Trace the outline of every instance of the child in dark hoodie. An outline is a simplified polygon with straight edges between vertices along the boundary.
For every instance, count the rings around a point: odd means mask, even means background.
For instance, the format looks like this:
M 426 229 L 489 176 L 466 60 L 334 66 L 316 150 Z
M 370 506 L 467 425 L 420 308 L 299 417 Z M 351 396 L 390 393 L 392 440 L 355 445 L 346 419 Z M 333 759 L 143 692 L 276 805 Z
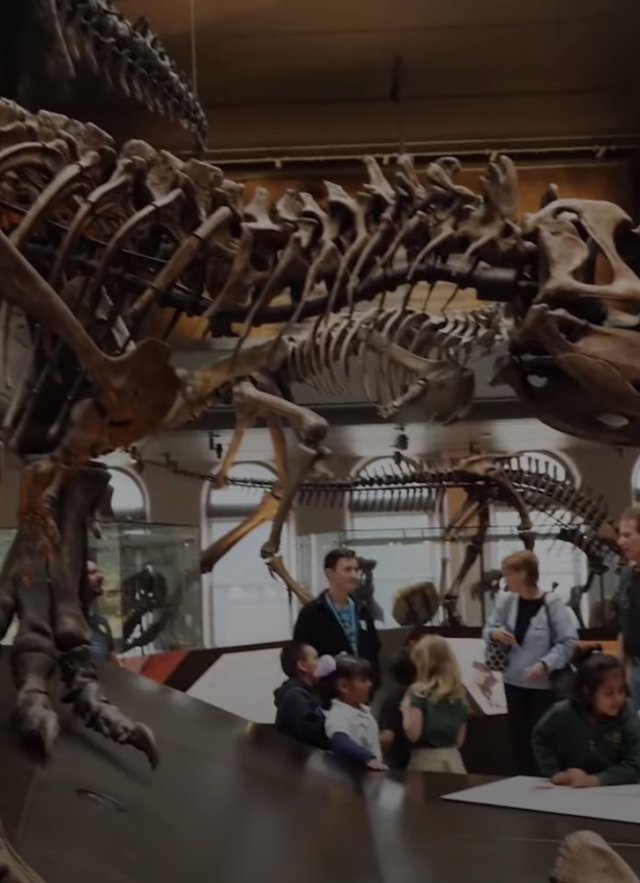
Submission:
M 325 750 L 330 746 L 325 732 L 325 719 L 322 709 L 320 696 L 315 689 L 320 677 L 318 670 L 318 655 L 315 649 L 309 645 L 296 641 L 291 641 L 283 647 L 280 658 L 282 670 L 288 678 L 273 694 L 277 710 L 275 726 L 280 732 L 317 748 Z

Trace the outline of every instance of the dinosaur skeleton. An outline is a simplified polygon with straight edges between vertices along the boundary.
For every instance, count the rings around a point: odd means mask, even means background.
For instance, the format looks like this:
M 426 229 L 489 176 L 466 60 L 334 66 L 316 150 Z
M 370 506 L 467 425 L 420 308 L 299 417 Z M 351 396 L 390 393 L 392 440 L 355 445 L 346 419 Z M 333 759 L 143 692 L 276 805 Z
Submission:
M 207 131 L 206 117 L 191 89 L 144 17 L 132 24 L 107 0 L 28 0 L 20 3 L 3 3 L 0 12 L 0 95 L 17 101 L 33 110 L 41 108 L 43 95 L 55 99 L 70 92 L 73 83 L 87 71 L 100 78 L 102 83 L 146 106 L 149 111 L 173 117 L 193 133 L 199 151 L 204 149 Z
M 272 530 L 262 553 L 268 565 L 303 601 L 309 597 L 291 578 L 278 554 L 282 527 L 300 486 L 325 460 L 326 420 L 286 398 L 287 374 L 334 389 L 342 370 L 351 382 L 353 368 L 336 368 L 332 360 L 339 351 L 356 362 L 376 355 L 387 370 L 370 395 L 384 413 L 422 394 L 428 414 L 452 419 L 463 411 L 470 391 L 466 363 L 476 345 L 465 329 L 478 327 L 483 349 L 499 343 L 508 327 L 500 304 L 463 319 L 422 318 L 407 307 L 414 283 L 443 281 L 474 288 L 495 300 L 509 300 L 517 322 L 510 334 L 510 369 L 535 317 L 549 303 L 531 305 L 542 281 L 544 297 L 556 296 L 547 283 L 560 277 L 546 238 L 550 207 L 527 221 L 526 234 L 516 225 L 517 177 L 512 163 L 503 157 L 490 164 L 479 196 L 454 182 L 460 164 L 448 157 L 429 165 L 422 181 L 408 156 L 399 157 L 393 184 L 373 159 L 366 160 L 368 182 L 355 198 L 328 181 L 324 207 L 307 194 L 289 191 L 274 205 L 260 188 L 245 205 L 240 187 L 212 165 L 196 160 L 184 161 L 139 141 L 127 142 L 117 154 L 110 137 L 95 127 L 49 113 L 30 114 L 9 101 L 0 103 L 0 294 L 4 384 L 9 386 L 2 430 L 3 442 L 25 459 L 19 516 L 21 560 L 13 566 L 28 580 L 32 561 L 60 561 L 58 579 L 79 588 L 80 571 L 68 572 L 62 496 L 96 457 L 187 422 L 219 404 L 234 405 L 238 429 L 217 478 L 221 485 L 237 453 L 242 433 L 258 419 L 266 420 L 273 442 L 278 481 L 251 517 L 223 540 L 228 549 L 259 522 L 272 520 Z M 234 352 L 190 374 L 173 368 L 168 340 L 184 316 L 202 315 L 207 334 L 227 335 L 236 321 L 242 323 Z M 87 631 L 79 604 L 71 604 L 62 585 L 54 586 L 50 660 L 62 649 L 64 665 L 86 644 Z M 49 749 L 56 729 L 41 679 L 29 695 L 40 711 L 23 715 L 24 726 Z M 23 315 L 28 344 L 16 383 L 7 369 L 17 321 Z M 24 610 L 11 580 L 0 588 L 8 597 L 0 631 Z M 275 337 L 250 347 L 247 338 L 256 325 L 276 319 L 283 324 Z M 106 723 L 100 703 L 85 719 L 108 735 L 121 738 L 120 724 Z M 400 286 L 405 288 L 401 310 L 387 310 L 384 293 Z M 298 439 L 296 457 L 288 457 L 282 421 L 289 423 Z M 218 545 L 203 555 L 205 570 L 225 551 Z M 19 701 L 30 679 L 16 665 Z M 574 206 L 586 227 L 596 210 Z M 356 307 L 379 296 L 374 309 L 362 314 Z M 299 333 L 299 320 L 315 315 L 313 326 Z M 137 743 L 141 730 L 126 730 Z M 563 202 L 559 224 L 570 209 Z M 529 532 L 521 509 L 523 537 Z
M 76 667 L 79 690 L 75 710 L 91 707 L 84 721 L 109 736 L 143 746 L 154 762 L 155 751 L 149 731 L 113 715 L 110 705 L 93 694 L 89 703 L 87 629 L 79 602 L 73 603 L 61 582 L 79 586 L 77 526 L 71 572 L 65 545 L 71 541 L 62 499 L 85 493 L 95 502 L 92 459 L 157 432 L 184 424 L 220 402 L 235 406 L 238 430 L 220 471 L 220 481 L 235 456 L 243 431 L 261 417 L 272 433 L 279 483 L 249 520 L 223 541 L 230 547 L 259 521 L 272 520 L 272 531 L 262 553 L 270 567 L 304 601 L 309 597 L 291 578 L 278 554 L 282 527 L 299 485 L 325 457 L 326 421 L 283 396 L 281 386 L 290 374 L 324 384 L 320 351 L 284 325 L 280 335 L 257 346 L 244 346 L 247 329 L 284 285 L 294 290 L 310 219 L 294 212 L 291 193 L 271 213 L 263 193 L 243 207 L 239 188 L 212 166 L 195 160 L 184 162 L 139 142 L 128 142 L 117 155 L 108 136 L 96 128 L 48 113 L 30 114 L 10 102 L 0 103 L 0 299 L 4 300 L 3 337 L 6 369 L 17 315 L 25 314 L 29 344 L 19 380 L 10 388 L 2 438 L 25 459 L 20 501 L 18 554 L 0 587 L 0 634 L 17 614 L 23 623 L 13 653 L 26 664 L 15 666 L 21 727 L 48 752 L 57 734 L 57 719 L 48 701 L 46 682 L 53 665 Z M 308 334 L 328 349 L 358 358 L 370 350 L 389 370 L 376 398 L 387 414 L 405 401 L 435 394 L 433 406 L 451 419 L 459 412 L 459 389 L 468 402 L 469 375 L 462 366 L 474 352 L 504 338 L 502 307 L 493 306 L 464 317 L 434 320 L 412 311 L 381 311 L 338 320 L 329 312 L 348 283 L 340 267 L 332 288 L 323 295 L 324 311 Z M 210 323 L 217 308 L 238 301 L 241 289 L 255 293 L 235 352 L 187 375 L 170 366 L 171 348 L 164 343 L 185 311 L 177 307 L 167 319 L 157 308 L 168 289 L 195 283 L 207 287 Z M 53 617 L 42 629 L 48 644 L 39 650 L 37 679 L 32 679 L 29 636 L 35 627 L 15 586 L 18 572 L 27 580 L 44 580 L 29 562 L 59 562 L 58 584 L 52 580 Z M 289 462 L 281 421 L 288 421 L 298 438 L 298 459 Z M 329 185 L 330 197 L 347 216 L 357 203 Z M 373 200 L 386 192 L 377 164 L 369 164 Z M 334 254 L 345 232 L 326 216 Z M 319 279 L 316 254 L 306 274 Z M 297 258 L 290 265 L 285 258 L 292 248 Z M 14 379 L 3 370 L 5 387 Z M 291 302 L 296 312 L 305 298 Z
M 477 560 L 487 539 L 492 505 L 507 506 L 516 511 L 520 521 L 518 532 L 527 548 L 533 548 L 534 539 L 531 510 L 545 514 L 553 522 L 546 535 L 572 544 L 586 555 L 591 576 L 606 571 L 606 560 L 619 553 L 616 530 L 603 497 L 595 498 L 570 479 L 559 480 L 553 466 L 541 465 L 524 455 L 479 455 L 438 463 L 414 460 L 401 456 L 399 466 L 391 472 L 380 469 L 373 476 L 302 482 L 295 498 L 300 505 L 342 507 L 347 503 L 361 511 L 442 511 L 445 494 L 453 488 L 464 489 L 466 499 L 444 529 L 444 541 L 453 540 L 475 519 L 474 535 L 468 544 L 464 560 L 457 575 L 441 598 L 449 625 L 460 625 L 457 603 L 461 586 Z M 275 490 L 269 479 L 231 478 L 227 481 L 234 486 L 260 488 L 268 495 Z M 208 570 L 215 562 L 214 557 L 229 550 L 219 541 L 203 553 L 202 560 Z M 573 597 L 572 607 L 580 600 Z

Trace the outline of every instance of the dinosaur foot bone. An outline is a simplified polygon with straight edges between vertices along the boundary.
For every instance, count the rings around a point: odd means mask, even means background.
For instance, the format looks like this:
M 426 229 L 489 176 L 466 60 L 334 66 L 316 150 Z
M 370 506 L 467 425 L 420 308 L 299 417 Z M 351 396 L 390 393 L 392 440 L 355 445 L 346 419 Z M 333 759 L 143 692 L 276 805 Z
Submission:
M 117 743 L 131 746 L 143 752 L 147 757 L 153 769 L 157 768 L 159 756 L 154 735 L 148 727 L 127 717 L 103 695 L 96 677 L 94 665 L 87 647 L 80 647 L 63 656 L 60 665 L 62 677 L 68 689 L 62 698 L 64 702 L 71 704 L 75 715 L 88 727 Z
M 598 835 L 589 831 L 578 831 L 568 836 L 563 842 L 550 877 L 551 883 L 638 883 L 638 878 L 624 860 Z
M 31 552 L 32 526 L 22 518 L 0 574 L 0 638 L 4 637 L 14 618 L 19 619 L 19 628 L 11 650 L 11 661 L 17 696 L 14 724 L 23 741 L 44 756 L 51 755 L 59 730 L 59 720 L 49 694 L 53 672 L 58 668 L 65 691 L 63 700 L 71 705 L 72 713 L 87 726 L 117 743 L 130 745 L 145 753 L 153 767 L 157 766 L 158 756 L 154 736 L 149 728 L 128 718 L 102 695 L 95 664 L 90 653 L 91 632 L 84 613 L 91 593 L 87 584 L 87 527 L 100 505 L 109 486 L 109 472 L 102 464 L 93 463 L 67 471 L 65 481 L 56 484 L 51 509 L 60 537 L 49 558 L 33 557 Z

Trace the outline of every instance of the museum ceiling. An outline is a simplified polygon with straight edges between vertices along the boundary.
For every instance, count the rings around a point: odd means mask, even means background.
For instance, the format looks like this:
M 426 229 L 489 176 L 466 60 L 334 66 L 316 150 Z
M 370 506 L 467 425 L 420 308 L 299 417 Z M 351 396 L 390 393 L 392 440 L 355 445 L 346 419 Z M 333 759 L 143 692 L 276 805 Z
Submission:
M 393 149 L 403 137 L 407 144 L 455 148 L 597 144 L 612 140 L 620 143 L 640 132 L 637 93 L 640 71 L 636 63 L 637 38 L 640 33 L 640 4 L 635 0 L 540 0 L 534 3 L 493 0 L 330 0 L 321 3 L 293 0 L 116 0 L 117 7 L 132 20 L 145 15 L 187 73 L 193 72 L 192 11 L 195 19 L 195 62 L 198 92 L 210 119 L 210 146 L 222 157 L 243 152 L 258 158 L 301 151 L 309 155 L 324 155 L 327 150 L 356 154 L 376 145 Z M 88 84 L 82 104 L 85 115 L 90 108 L 111 130 L 142 135 L 161 147 L 188 148 L 189 140 L 171 125 L 153 123 L 132 109 L 126 111 L 120 106 L 97 115 L 95 87 Z M 403 61 L 397 83 L 402 101 L 398 107 L 390 98 L 395 58 Z

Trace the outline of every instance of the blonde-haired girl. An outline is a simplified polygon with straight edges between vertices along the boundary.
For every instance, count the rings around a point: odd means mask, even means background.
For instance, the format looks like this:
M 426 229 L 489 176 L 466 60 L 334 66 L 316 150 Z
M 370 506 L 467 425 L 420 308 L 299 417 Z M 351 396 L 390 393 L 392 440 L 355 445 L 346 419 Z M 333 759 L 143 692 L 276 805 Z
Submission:
M 409 688 L 401 706 L 404 732 L 412 745 L 412 751 L 409 769 L 432 772 L 467 773 L 459 750 L 465 739 L 468 709 L 458 663 L 447 641 L 439 635 L 427 635 L 418 642 L 412 652 L 412 660 L 416 668 L 416 678 L 414 684 Z

